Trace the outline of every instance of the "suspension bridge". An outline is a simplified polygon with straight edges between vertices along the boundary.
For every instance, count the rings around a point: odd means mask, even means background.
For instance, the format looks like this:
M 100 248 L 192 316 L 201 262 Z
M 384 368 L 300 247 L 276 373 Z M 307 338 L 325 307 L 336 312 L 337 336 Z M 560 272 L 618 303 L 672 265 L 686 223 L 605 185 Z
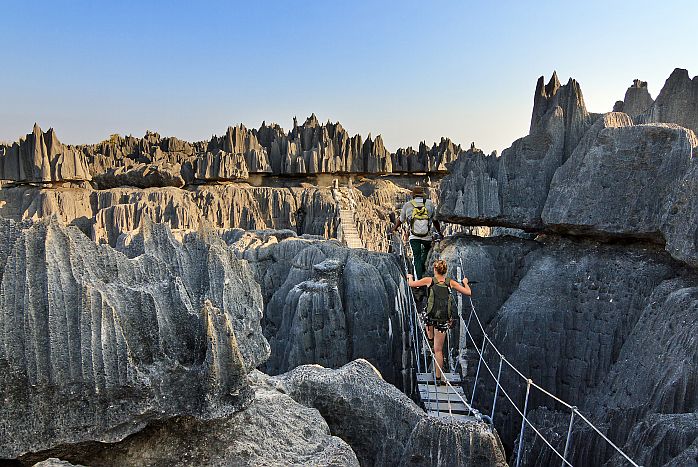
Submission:
M 512 458 L 512 466 L 520 467 L 524 452 L 527 430 L 531 430 L 554 455 L 563 467 L 573 465 L 570 460 L 574 442 L 573 431 L 575 424 L 584 424 L 596 433 L 598 437 L 631 466 L 640 467 L 600 429 L 574 405 L 563 400 L 539 385 L 520 371 L 497 347 L 486 331 L 470 296 L 464 304 L 464 297 L 459 293 L 457 299 L 459 340 L 457 349 L 452 344 L 451 331 L 446 332 L 444 368 L 438 369 L 446 378 L 445 386 L 437 384 L 435 369 L 438 365 L 433 351 L 429 344 L 426 330 L 417 304 L 410 288 L 405 285 L 409 308 L 410 343 L 416 369 L 417 392 L 420 400 L 429 415 L 451 421 L 481 421 L 494 425 L 498 400 L 503 396 L 521 420 L 517 440 Z M 569 420 L 564 438 L 564 448 L 544 435 L 529 419 L 529 402 L 532 391 L 537 391 L 569 411 Z M 491 408 L 488 414 L 481 413 L 475 406 L 477 390 L 483 386 L 486 378 L 494 386 Z M 392 241 L 392 251 L 397 254 L 404 268 L 405 274 L 409 272 L 407 253 L 402 237 L 394 234 Z M 521 386 L 517 388 L 506 388 L 502 386 L 502 371 L 512 372 Z M 474 378 L 467 383 L 462 377 L 468 373 L 470 365 L 468 355 L 477 356 Z M 525 397 L 521 408 L 511 395 L 525 387 Z M 491 366 L 484 357 L 486 349 L 496 356 L 496 364 Z M 461 262 L 456 271 L 456 280 L 462 281 L 464 268 Z M 473 334 L 479 332 L 483 336 L 478 345 Z

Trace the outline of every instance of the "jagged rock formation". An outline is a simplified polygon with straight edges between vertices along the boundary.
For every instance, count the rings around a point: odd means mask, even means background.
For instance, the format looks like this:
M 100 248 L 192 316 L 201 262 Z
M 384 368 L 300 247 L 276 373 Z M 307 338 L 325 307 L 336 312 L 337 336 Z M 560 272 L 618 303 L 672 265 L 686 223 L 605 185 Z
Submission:
M 697 388 L 698 332 L 695 322 L 697 277 L 694 270 L 680 268 L 664 251 L 640 245 L 634 247 L 572 241 L 547 237 L 535 242 L 508 237 L 478 238 L 463 236 L 444 241 L 435 255 L 447 260 L 450 270 L 463 263 L 466 276 L 476 281 L 473 299 L 490 336 L 509 361 L 543 387 L 577 406 L 637 461 L 646 460 L 642 465 L 663 465 L 690 453 L 698 431 L 688 427 L 698 412 Z M 553 402 L 534 390 L 528 403 L 531 418 L 562 450 L 570 412 L 557 412 Z M 575 426 L 572 463 L 576 465 L 601 465 L 615 453 L 599 441 L 595 434 L 580 422 Z M 500 394 L 495 424 L 506 446 L 513 449 L 521 418 Z M 523 465 L 544 465 L 554 462 L 554 456 L 530 431 L 525 443 L 526 455 Z M 510 371 L 503 371 L 502 385 L 522 407 L 526 383 Z M 487 413 L 491 408 L 495 382 L 488 376 L 480 379 L 476 406 Z M 663 430 L 683 433 L 651 444 L 645 443 L 650 431 L 657 433 Z M 490 367 L 496 369 L 500 359 L 490 348 L 485 355 Z
M 76 229 L 54 219 L 20 224 L 0 218 L 0 459 L 16 459 L 28 464 L 53 457 L 84 465 L 170 465 L 173 463 L 277 465 L 279 464 L 358 465 L 357 457 L 375 465 L 435 465 L 445 457 L 475 465 L 505 465 L 498 435 L 482 423 L 438 425 L 422 421 L 427 415 L 397 389 L 385 382 L 367 361 L 357 361 L 335 371 L 312 366 L 272 379 L 254 370 L 270 355 L 258 322 L 262 317 L 262 296 L 255 275 L 265 285 L 277 279 L 273 256 L 288 255 L 305 241 L 305 256 L 319 256 L 323 249 L 345 261 L 327 259 L 314 265 L 314 278 L 291 289 L 343 301 L 348 325 L 345 356 L 365 353 L 369 347 L 409 346 L 404 325 L 405 286 L 393 256 L 357 250 L 353 252 L 327 242 L 288 238 L 279 242 L 274 234 L 202 231 L 183 235 L 180 243 L 165 225 L 145 222 L 138 233 L 120 237 L 119 250 L 95 244 Z M 293 320 L 304 335 L 310 329 L 319 336 L 327 332 L 339 341 L 339 314 L 306 315 L 311 326 L 305 328 L 303 319 Z M 322 347 L 333 340 L 310 343 L 316 360 L 336 358 Z M 306 342 L 297 341 L 288 352 L 305 359 Z M 301 314 L 302 303 L 316 304 L 313 297 L 287 303 L 299 303 L 295 314 Z M 374 332 L 387 320 L 388 335 Z M 376 434 L 393 433 L 376 446 Z M 339 266 L 344 277 L 341 297 L 339 293 Z M 236 254 L 256 260 L 252 264 L 236 258 Z M 373 283 L 386 276 L 383 290 Z M 250 244 L 264 240 L 265 247 L 252 248 Z M 275 234 L 284 239 L 293 232 Z
M 298 367 L 290 372 L 271 379 L 285 392 L 301 404 L 318 409 L 328 423 L 332 432 L 348 442 L 352 447 L 362 465 L 449 465 L 504 466 L 506 463 L 498 437 L 487 424 L 475 422 L 459 423 L 448 423 L 430 418 L 408 398 L 394 387 L 382 381 L 375 368 L 365 361 L 357 360 L 337 370 L 331 370 L 311 365 Z
M 321 174 L 338 174 L 445 173 L 448 165 L 460 155 L 462 149 L 446 138 L 429 148 L 422 141 L 417 152 L 410 148 L 392 153 L 386 149 L 380 135 L 372 139 L 370 133 L 364 141 L 360 135 L 350 136 L 340 123 L 320 124 L 314 113 L 300 126 L 294 118 L 294 128 L 287 133 L 278 125 L 262 123 L 260 128 L 251 130 L 240 124 L 229 128 L 222 137 L 214 136 L 207 142 L 190 143 L 173 137 L 161 137 L 158 133 L 147 132 L 143 138 L 114 135 L 99 144 L 75 146 L 66 146 L 59 142 L 53 129 L 45 133 L 36 125 L 31 133 L 17 143 L 10 145 L 0 145 L 0 179 L 20 183 L 84 182 L 95 179 L 95 186 L 101 189 L 119 186 L 156 187 L 165 186 L 179 186 L 212 181 L 216 182 L 246 179 L 248 174 L 294 176 Z M 167 177 L 143 173 L 147 166 L 166 173 Z
M 83 181 L 92 179 L 86 161 L 80 149 L 61 144 L 56 137 L 55 131 L 51 129 L 47 132 L 42 132 L 39 126 L 35 124 L 32 132 L 10 146 L 0 144 L 0 179 L 26 183 L 42 183 Z
M 65 227 L 55 220 L 26 225 L 0 219 L 0 341 L 0 399 L 0 458 L 12 458 L 58 445 L 87 441 L 114 442 L 142 429 L 150 421 L 177 416 L 191 416 L 203 419 L 223 416 L 245 407 L 253 397 L 245 375 L 264 361 L 269 351 L 260 329 L 262 304 L 258 286 L 245 263 L 234 258 L 221 239 L 187 236 L 182 244 L 176 243 L 165 226 L 152 226 L 144 233 L 145 254 L 131 260 L 110 248 L 98 246 L 75 228 Z
M 0 200 L 6 203 L 0 207 L 0 215 L 17 220 L 45 218 L 55 215 L 64 223 L 77 225 L 96 242 L 114 245 L 121 234 L 137 229 L 147 219 L 157 223 L 168 223 L 172 229 L 183 231 L 195 231 L 204 226 L 221 228 L 268 229 L 293 228 L 300 232 L 333 238 L 336 231 L 336 206 L 329 189 L 313 187 L 299 187 L 280 189 L 269 187 L 252 187 L 245 185 L 226 184 L 222 185 L 204 185 L 185 190 L 172 187 L 141 189 L 123 188 L 95 191 L 87 189 L 50 189 L 39 190 L 23 186 L 0 190 Z
M 229 153 L 219 149 L 216 153 L 208 152 L 199 155 L 196 164 L 196 172 L 195 179 L 201 181 L 220 181 L 243 180 L 248 178 L 248 165 L 242 153 Z
M 644 237 L 661 241 L 658 235 L 663 229 L 664 224 L 681 224 L 684 220 L 674 216 L 672 198 L 694 182 L 684 179 L 693 162 L 692 153 L 698 142 L 692 131 L 674 125 L 662 124 L 632 126 L 628 115 L 611 113 L 598 120 L 569 160 L 555 173 L 542 216 L 543 222 L 549 227 L 563 229 L 568 232 L 605 234 L 628 237 Z
M 228 154 L 230 158 L 241 158 L 245 165 L 237 170 L 245 170 L 251 173 L 271 173 L 271 168 L 267 152 L 259 142 L 256 134 L 247 130 L 242 124 L 234 127 L 229 127 L 225 135 L 221 138 L 213 137 L 208 145 L 208 151 L 214 153 L 221 151 Z M 225 179 L 231 177 L 225 177 L 225 172 L 219 173 L 217 179 Z M 199 165 L 197 173 L 206 173 Z M 236 161 L 235 165 L 238 166 L 240 162 Z M 197 178 L 204 179 L 204 177 L 198 177 Z
M 0 216 L 16 220 L 45 218 L 55 215 L 64 223 L 76 225 L 95 241 L 115 245 L 121 234 L 138 229 L 145 219 L 158 223 L 166 223 L 178 233 L 196 230 L 203 226 L 222 229 L 240 228 L 247 229 L 293 229 L 299 234 L 319 235 L 328 238 L 336 238 L 338 223 L 338 202 L 333 197 L 331 189 L 304 184 L 288 187 L 255 187 L 244 184 L 225 184 L 221 185 L 200 185 L 184 189 L 169 187 L 141 189 L 131 188 L 115 188 L 95 191 L 88 188 L 68 188 L 38 189 L 26 186 L 5 187 L 0 190 Z M 407 197 L 408 191 L 388 180 L 361 180 L 352 190 L 358 230 L 366 248 L 376 251 L 387 251 L 388 243 L 385 233 L 394 220 L 391 216 Z M 153 173 L 147 164 L 142 166 L 149 176 L 168 178 L 160 172 Z
M 540 216 L 544 206 L 549 186 L 555 172 L 568 158 L 596 117 L 587 112 L 579 85 L 572 79 L 562 87 L 554 73 L 550 81 L 546 86 L 541 76 L 536 88 L 530 134 L 516 141 L 497 158 L 494 154 L 486 157 L 481 151 L 472 149 L 461 156 L 452 166 L 450 175 L 443 180 L 440 190 L 444 193 L 440 214 L 445 220 L 473 225 L 497 225 L 528 229 L 541 227 Z
M 627 90 L 623 101 L 617 101 L 613 109 L 614 112 L 622 112 L 628 114 L 631 118 L 635 118 L 650 110 L 654 102 L 647 88 L 647 83 L 636 78 L 633 83 Z
M 690 78 L 687 70 L 677 68 L 670 75 L 653 105 L 644 117 L 644 121 L 649 122 L 674 123 L 698 133 L 698 76 Z
M 517 141 L 497 159 L 470 152 L 463 155 L 452 167 L 453 173 L 442 181 L 442 201 L 439 213 L 444 220 L 471 225 L 493 225 L 577 235 L 608 236 L 645 239 L 662 244 L 675 258 L 698 266 L 698 251 L 695 244 L 695 204 L 687 200 L 695 193 L 696 171 L 693 153 L 698 144 L 698 140 L 692 130 L 675 125 L 660 123 L 635 125 L 628 114 L 616 113 L 595 116 L 586 112 L 578 85 L 573 80 L 560 88 L 555 75 L 546 87 L 538 80 L 530 135 Z M 674 72 L 663 89 L 664 96 L 681 95 L 687 83 L 675 77 L 683 74 Z M 670 116 L 676 121 L 678 113 L 690 116 L 690 111 L 683 109 Z M 669 96 L 661 100 L 674 102 Z
M 173 186 L 181 188 L 186 184 L 181 175 L 181 166 L 178 164 L 171 164 L 165 161 L 158 161 L 150 164 L 143 163 L 139 163 L 132 166 L 123 166 L 116 168 L 108 169 L 105 173 L 96 174 L 93 178 L 93 182 L 98 189 L 108 189 L 126 186 L 141 188 Z
M 344 248 L 336 242 L 289 237 L 284 233 L 269 232 L 260 234 L 248 233 L 232 237 L 230 241 L 238 256 L 249 261 L 261 286 L 265 304 L 263 331 L 273 350 L 264 368 L 267 373 L 278 374 L 303 364 L 314 363 L 336 368 L 356 358 L 365 358 L 378 368 L 388 381 L 408 391 L 412 385 L 412 368 L 413 364 L 408 335 L 406 287 L 399 264 L 393 255 Z

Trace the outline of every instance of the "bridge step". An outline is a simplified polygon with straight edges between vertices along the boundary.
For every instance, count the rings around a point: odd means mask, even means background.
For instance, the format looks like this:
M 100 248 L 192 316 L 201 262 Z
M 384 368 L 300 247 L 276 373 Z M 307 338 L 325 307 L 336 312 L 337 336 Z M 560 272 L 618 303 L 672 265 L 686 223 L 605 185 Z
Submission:
M 417 373 L 417 381 L 420 383 L 434 384 L 434 377 L 433 373 L 429 372 L 430 373 Z M 455 373 L 443 373 L 442 377 L 444 377 L 452 384 L 460 384 L 461 380 L 459 374 Z
M 441 402 L 461 402 L 468 399 L 462 394 L 449 393 L 447 394 L 436 394 L 433 392 L 424 392 L 420 391 L 420 397 L 422 401 L 435 401 L 437 400 Z
M 428 393 L 433 394 L 437 393 L 439 394 L 454 393 L 454 392 L 462 395 L 464 392 L 463 388 L 459 386 L 439 386 L 429 385 L 425 383 L 419 383 L 418 386 L 420 392 Z
M 454 413 L 468 413 L 468 408 L 461 402 L 450 402 L 428 401 L 424 401 L 425 408 L 429 411 L 438 411 L 442 412 L 449 413 L 449 410 Z

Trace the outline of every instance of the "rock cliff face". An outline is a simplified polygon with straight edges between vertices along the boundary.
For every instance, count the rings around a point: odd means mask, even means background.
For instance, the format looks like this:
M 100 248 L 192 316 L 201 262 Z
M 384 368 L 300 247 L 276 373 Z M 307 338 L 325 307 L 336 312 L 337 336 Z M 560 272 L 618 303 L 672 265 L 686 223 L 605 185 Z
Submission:
M 613 112 L 622 112 L 628 114 L 632 119 L 640 116 L 652 108 L 654 101 L 649 93 L 647 86 L 648 83 L 635 78 L 632 85 L 627 90 L 623 101 L 618 101 L 614 107 Z
M 644 465 L 661 465 L 691 449 L 696 431 L 682 429 L 683 434 L 649 446 L 643 443 L 651 429 L 655 432 L 685 425 L 681 417 L 691 420 L 698 411 L 696 374 L 698 361 L 697 328 L 690 316 L 695 314 L 695 288 L 698 278 L 693 270 L 683 269 L 663 251 L 640 245 L 633 247 L 564 240 L 551 237 L 534 242 L 507 237 L 479 238 L 463 236 L 444 241 L 435 255 L 447 260 L 450 270 L 463 263 L 465 275 L 475 281 L 473 300 L 489 334 L 499 349 L 520 371 L 551 392 L 574 404 L 635 460 L 646 458 Z M 570 412 L 560 412 L 551 400 L 534 390 L 528 403 L 532 421 L 563 448 Z M 602 446 L 595 434 L 578 421 L 573 437 L 573 465 L 603 465 L 615 452 Z M 518 434 L 520 418 L 500 392 L 494 423 L 505 444 L 511 448 Z M 543 465 L 554 461 L 554 455 L 531 432 L 526 439 L 526 465 Z M 491 410 L 494 380 L 483 370 L 475 404 L 486 413 Z M 526 383 L 505 367 L 501 383 L 521 408 Z M 491 347 L 486 350 L 485 360 L 495 372 L 500 359 Z
M 588 113 L 578 83 L 572 79 L 562 87 L 555 74 L 546 86 L 541 76 L 536 88 L 530 134 L 516 141 L 498 157 L 494 155 L 486 156 L 481 152 L 472 149 L 464 154 L 453 164 L 450 175 L 443 180 L 441 190 L 444 195 L 441 200 L 440 215 L 447 221 L 475 225 L 497 225 L 528 229 L 535 229 L 541 226 L 540 216 L 544 206 L 551 181 L 556 170 L 565 162 L 597 116 Z
M 8 146 L 0 145 L 0 179 L 26 183 L 42 183 L 83 181 L 92 179 L 86 160 L 80 149 L 64 145 L 59 142 L 53 129 L 43 133 L 35 123 L 32 133 L 28 134 L 18 142 Z
M 647 122 L 653 122 L 674 123 L 698 133 L 698 76 L 690 78 L 687 70 L 676 68 L 665 83 L 653 106 L 649 110 L 644 117 Z
M 490 466 L 504 466 L 504 455 L 497 435 L 483 423 L 438 425 L 422 422 L 427 415 L 395 387 L 383 381 L 377 370 L 366 361 L 356 361 L 336 371 L 307 366 L 273 379 L 255 370 L 270 354 L 261 330 L 264 291 L 267 284 L 276 289 L 285 267 L 274 259 L 284 256 L 294 260 L 295 274 L 302 275 L 302 256 L 319 258 L 325 250 L 329 259 L 306 262 L 313 270 L 309 280 L 292 285 L 282 322 L 290 321 L 286 336 L 273 335 L 274 351 L 290 354 L 289 366 L 306 361 L 323 361 L 339 367 L 355 355 L 367 354 L 395 374 L 393 349 L 408 345 L 401 302 L 406 290 L 393 256 L 359 251 L 353 253 L 333 243 L 294 238 L 292 232 L 253 235 L 240 230 L 222 232 L 204 229 L 175 239 L 167 225 L 143 222 L 137 234 L 122 235 L 117 249 L 94 243 L 75 227 L 66 227 L 56 219 L 20 223 L 0 218 L 0 397 L 5 401 L 0 410 L 0 459 L 17 459 L 26 464 L 57 457 L 81 465 L 170 465 L 174 463 L 256 465 L 301 464 L 324 465 L 359 465 L 358 459 L 380 465 L 436 465 L 445 457 Z M 377 447 L 375 436 L 393 433 L 381 445 Z M 383 287 L 370 282 L 384 280 Z
M 188 237 L 182 245 L 174 241 L 166 228 L 153 227 L 144 238 L 145 254 L 131 260 L 110 248 L 98 246 L 75 228 L 65 227 L 55 220 L 26 225 L 0 219 L 0 331 L 0 398 L 4 399 L 0 412 L 0 458 L 14 458 L 22 454 L 83 441 L 115 442 L 141 429 L 151 421 L 176 416 L 191 416 L 203 419 L 228 415 L 248 405 L 253 396 L 245 375 L 265 360 L 270 349 L 261 334 L 262 304 L 258 286 L 245 263 L 236 259 L 221 240 Z
M 155 187 L 248 179 L 248 175 L 300 176 L 327 174 L 445 173 L 448 165 L 460 155 L 462 149 L 444 137 L 430 148 L 422 141 L 417 152 L 410 148 L 391 152 L 386 149 L 381 136 L 362 138 L 360 134 L 352 136 L 338 123 L 320 124 L 314 114 L 301 125 L 294 120 L 294 128 L 287 133 L 277 124 L 267 125 L 264 121 L 259 129 L 248 129 L 241 124 L 227 129 L 222 137 L 214 136 L 207 142 L 188 142 L 150 132 L 142 138 L 114 135 L 99 144 L 74 146 L 67 146 L 60 143 L 53 129 L 44 133 L 36 124 L 32 132 L 18 142 L 11 145 L 0 145 L 0 180 L 7 180 L 17 183 L 36 183 L 83 182 L 93 180 L 97 188 L 110 188 L 122 186 Z M 157 171 L 167 173 L 167 179 L 157 175 Z
M 0 200 L 5 201 L 4 206 L 0 206 L 0 215 L 17 220 L 28 219 L 38 219 L 55 215 L 65 224 L 74 223 L 97 242 L 115 245 L 120 234 L 137 229 L 147 219 L 156 223 L 167 223 L 172 229 L 180 231 L 195 231 L 202 227 L 258 229 L 276 229 L 293 228 L 300 232 L 332 238 L 336 235 L 336 204 L 329 189 L 313 187 L 275 188 L 227 184 L 223 185 L 206 185 L 185 189 L 170 187 L 141 189 L 129 188 L 118 188 L 98 191 L 76 188 L 37 189 L 23 186 L 0 190 Z
M 263 329 L 273 351 L 263 370 L 271 374 L 278 374 L 307 363 L 316 363 L 329 367 L 337 368 L 357 358 L 363 358 L 375 365 L 388 381 L 409 392 L 412 386 L 412 368 L 414 364 L 410 346 L 405 284 L 400 266 L 393 255 L 344 248 L 336 242 L 293 237 L 284 238 L 283 234 L 271 232 L 266 234 L 247 233 L 230 239 L 238 256 L 249 262 L 261 287 L 265 305 Z
M 119 443 L 74 447 L 60 451 L 61 458 L 89 465 L 112 466 L 125 466 L 218 465 L 271 466 L 280 465 L 360 466 L 355 454 L 350 446 L 339 438 L 331 435 L 327 423 L 317 411 L 297 403 L 290 397 L 267 384 L 265 376 L 256 371 L 250 374 L 251 386 L 255 394 L 254 400 L 243 410 L 221 418 L 206 421 L 190 417 L 182 417 L 156 422 Z M 22 458 L 26 462 L 43 456 L 33 455 Z
M 440 421 L 429 417 L 401 392 L 380 379 L 375 370 L 369 363 L 358 359 L 337 370 L 331 370 L 315 366 L 301 366 L 288 373 L 271 379 L 285 392 L 301 404 L 318 409 L 330 426 L 331 431 L 349 443 L 356 453 L 361 465 L 398 465 L 402 466 L 431 465 L 505 466 L 506 462 L 498 437 L 486 424 L 477 422 L 451 423 Z
M 452 167 L 453 173 L 442 181 L 441 214 L 445 219 L 469 225 L 485 224 L 526 229 L 540 233 L 535 241 L 503 237 L 484 239 L 457 237 L 443 242 L 432 256 L 446 258 L 451 268 L 463 264 L 465 275 L 476 282 L 473 300 L 492 340 L 512 364 L 547 390 L 572 403 L 641 465 L 691 465 L 696 462 L 696 435 L 698 351 L 695 322 L 696 256 L 696 162 L 693 154 L 698 146 L 691 119 L 698 105 L 692 101 L 692 83 L 684 69 L 675 71 L 654 103 L 642 82 L 636 82 L 617 109 L 628 111 L 585 116 L 572 81 L 564 94 L 555 77 L 546 85 L 538 81 L 530 135 L 518 141 L 498 159 L 471 152 L 463 155 Z M 574 465 L 625 465 L 621 457 L 580 420 L 574 425 L 570 459 Z M 570 414 L 538 391 L 532 391 L 528 407 L 531 420 L 559 450 L 563 450 Z M 506 446 L 515 452 L 521 418 L 500 393 L 494 422 Z M 548 465 L 559 461 L 530 429 L 524 440 L 523 465 Z M 522 408 L 525 391 L 525 381 L 505 367 L 501 384 Z M 495 382 L 488 376 L 480 379 L 476 405 L 486 412 L 491 409 Z M 500 357 L 489 347 L 484 360 L 496 371 Z M 519 199 L 508 198 L 505 186 L 513 174 Z M 523 148 L 528 150 L 536 164 L 521 165 Z M 517 163 L 518 171 L 503 170 Z M 470 369 L 478 362 L 468 361 Z
M 494 225 L 565 234 L 643 239 L 665 245 L 672 256 L 694 266 L 698 265 L 698 252 L 692 239 L 696 236 L 694 204 L 687 200 L 695 192 L 696 174 L 694 152 L 698 144 L 698 139 L 691 129 L 665 123 L 634 124 L 629 115 L 616 112 L 597 117 L 586 113 L 578 86 L 574 80 L 559 88 L 555 75 L 547 87 L 538 82 L 530 135 L 516 142 L 497 159 L 474 153 L 465 153 L 452 167 L 452 173 L 442 181 L 440 215 L 444 220 L 471 225 Z M 674 72 L 663 89 L 662 102 L 683 102 L 691 81 L 686 82 L 681 72 Z M 689 122 L 692 107 L 676 103 L 678 111 L 663 118 L 655 111 L 653 119 Z

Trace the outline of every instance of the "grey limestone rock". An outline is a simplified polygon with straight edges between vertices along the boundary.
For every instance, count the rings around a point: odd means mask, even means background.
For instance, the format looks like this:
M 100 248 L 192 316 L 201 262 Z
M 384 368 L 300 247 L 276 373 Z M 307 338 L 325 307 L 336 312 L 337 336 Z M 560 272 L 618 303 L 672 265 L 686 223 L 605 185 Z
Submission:
M 558 225 L 567 232 L 576 233 L 593 232 L 598 235 L 606 234 L 627 237 L 647 238 L 660 242 L 662 238 L 661 230 L 666 214 L 669 197 L 678 190 L 678 186 L 692 164 L 692 152 L 698 141 L 691 131 L 674 125 L 656 124 L 632 126 L 628 120 L 621 122 L 612 116 L 621 114 L 608 114 L 602 118 L 603 124 L 590 145 L 580 144 L 572 156 L 555 174 L 543 213 L 543 220 L 548 227 L 554 228 Z
M 260 187 L 232 183 L 223 185 L 202 185 L 185 189 L 170 187 L 138 189 L 134 188 L 117 188 L 106 190 L 94 190 L 86 188 L 65 188 L 45 189 L 23 186 L 0 189 L 0 215 L 16 220 L 41 218 L 55 215 L 64 223 L 77 225 L 97 242 L 115 245 L 120 235 L 137 229 L 146 218 L 156 223 L 167 223 L 174 231 L 197 231 L 200 227 L 258 229 L 292 229 L 305 233 L 330 238 L 334 236 L 337 228 L 336 205 L 329 189 L 314 187 L 294 187 L 288 188 Z M 305 213 L 302 219 L 296 214 L 301 211 Z
M 463 422 L 445 423 L 432 420 L 413 402 L 393 386 L 384 382 L 375 368 L 364 360 L 356 360 L 335 371 L 314 365 L 300 366 L 285 374 L 272 378 L 284 391 L 301 404 L 318 409 L 328 424 L 332 433 L 348 442 L 353 449 L 362 465 L 459 465 L 502 466 L 506 464 L 497 434 L 482 422 Z
M 178 164 L 173 164 L 163 161 L 158 161 L 153 163 L 140 163 L 130 166 L 123 166 L 116 168 L 108 169 L 106 172 L 95 175 L 92 180 L 95 185 L 98 189 L 107 189 L 126 186 L 142 188 L 161 187 L 170 186 L 177 187 L 181 187 L 185 185 L 185 180 L 181 175 L 182 167 Z
M 145 235 L 143 255 L 131 259 L 107 246 L 98 246 L 74 227 L 65 227 L 54 219 L 21 226 L 1 218 L 0 266 L 0 400 L 0 458 L 14 458 L 25 453 L 45 450 L 57 445 L 91 441 L 114 442 L 136 432 L 151 422 L 177 416 L 190 416 L 203 419 L 228 415 L 248 405 L 253 395 L 245 376 L 268 357 L 268 345 L 261 333 L 262 302 L 259 288 L 245 262 L 236 259 L 221 239 L 191 237 L 181 244 L 173 240 L 165 226 L 153 226 Z
M 271 173 L 272 169 L 266 149 L 261 145 L 254 131 L 250 131 L 240 124 L 234 127 L 229 127 L 225 135 L 220 138 L 214 136 L 208 144 L 208 151 L 212 156 L 206 155 L 205 158 L 215 157 L 232 159 L 224 165 L 216 166 L 217 170 L 212 167 L 212 161 L 206 161 L 205 168 L 199 167 L 197 173 L 201 175 L 196 178 L 207 179 L 203 175 L 208 173 L 207 170 L 213 170 L 212 176 L 218 174 L 220 178 L 228 179 L 233 178 L 225 175 L 235 174 L 239 171 L 244 170 L 250 173 Z M 198 164 L 202 164 L 201 155 Z M 228 173 L 223 169 L 228 168 Z
M 249 376 L 256 396 L 249 406 L 243 410 L 227 416 L 211 420 L 202 420 L 190 417 L 180 417 L 154 423 L 119 443 L 68 447 L 62 457 L 89 465 L 112 466 L 169 466 L 173 465 L 250 466 L 304 465 L 313 466 L 359 466 L 358 461 L 350 446 L 339 438 L 331 435 L 329 427 L 317 410 L 301 405 L 269 384 L 265 375 L 255 371 Z
M 410 435 L 399 465 L 404 466 L 456 465 L 479 466 L 507 466 L 504 450 L 495 432 L 488 426 L 481 423 L 453 423 L 447 420 L 433 417 L 424 417 L 418 423 Z
M 208 152 L 199 155 L 196 162 L 196 171 L 195 178 L 199 181 L 205 182 L 210 181 L 220 181 L 243 180 L 248 178 L 248 166 L 242 153 L 228 153 L 219 149 L 216 153 Z
M 247 235 L 231 245 L 239 256 L 249 261 L 261 286 L 265 303 L 264 332 L 272 348 L 271 356 L 264 368 L 269 374 L 277 374 L 306 363 L 318 363 L 331 367 L 339 367 L 356 358 L 366 358 L 383 373 L 388 381 L 409 392 L 412 387 L 411 369 L 414 364 L 408 337 L 406 285 L 396 258 L 392 255 L 345 248 L 333 241 L 322 241 L 297 238 L 253 240 Z
M 647 86 L 648 83 L 635 78 L 632 85 L 627 90 L 623 101 L 618 101 L 614 107 L 613 112 L 623 112 L 627 114 L 632 118 L 640 116 L 650 109 L 654 103 L 654 101 L 649 93 Z
M 698 346 L 696 340 L 696 325 L 693 319 L 698 301 L 695 275 L 689 274 L 683 277 L 669 279 L 655 287 L 627 337 L 622 340 L 617 357 L 601 381 L 593 386 L 579 406 L 580 410 L 598 426 L 639 465 L 653 466 L 668 465 L 693 465 L 696 461 L 698 433 L 698 408 L 696 380 Z M 598 435 L 586 425 L 578 421 L 574 427 L 570 460 L 576 465 L 627 465 L 627 461 L 607 444 L 597 443 Z M 531 418 L 552 433 L 557 433 L 558 446 L 562 448 L 569 421 L 569 410 L 565 413 L 536 409 Z M 546 464 L 552 457 L 546 448 L 530 439 L 526 443 L 528 465 Z
M 79 464 L 73 464 L 67 461 L 62 460 L 57 458 L 48 458 L 48 459 L 35 463 L 33 467 L 85 467 Z
M 605 245 L 590 241 L 572 241 L 544 235 L 535 242 L 510 237 L 480 238 L 462 236 L 446 240 L 431 256 L 447 259 L 451 271 L 463 259 L 464 274 L 479 283 L 473 286 L 473 300 L 487 332 L 508 361 L 547 390 L 573 404 L 634 459 L 644 465 L 681 465 L 695 452 L 696 374 L 698 344 L 695 337 L 696 279 L 693 271 L 680 265 L 659 247 L 646 244 L 626 245 Z M 559 450 L 563 449 L 570 415 L 536 390 L 529 399 L 530 419 Z M 571 461 L 575 465 L 624 465 L 609 446 L 599 442 L 598 435 L 578 420 L 574 428 Z M 516 448 L 520 418 L 500 393 L 494 423 L 509 450 Z M 557 461 L 549 449 L 529 430 L 525 439 L 523 465 L 546 465 Z M 485 413 L 491 411 L 494 380 L 487 372 L 481 372 L 475 406 Z M 501 385 L 521 408 L 526 382 L 505 367 Z M 494 372 L 499 362 L 498 355 L 487 345 L 485 361 Z M 473 372 L 478 360 L 476 355 L 465 362 Z M 472 384 L 473 373 L 468 370 L 466 381 Z
M 542 226 L 541 215 L 551 181 L 555 172 L 571 154 L 596 117 L 587 111 L 579 85 L 572 79 L 562 87 L 554 73 L 549 83 L 544 86 L 543 77 L 539 79 L 534 97 L 534 107 L 529 135 L 514 142 L 511 147 L 503 151 L 501 157 L 486 156 L 480 151 L 472 149 L 462 155 L 451 167 L 451 174 L 442 181 L 442 201 L 438 214 L 443 220 L 470 225 L 494 225 L 527 229 L 537 229 Z
M 674 123 L 698 133 L 698 76 L 690 78 L 687 70 L 676 68 L 668 78 L 653 105 L 644 116 L 645 122 Z
M 18 142 L 11 145 L 0 145 L 0 179 L 26 183 L 53 183 L 57 182 L 84 181 L 91 179 L 86 160 L 81 151 L 77 148 L 61 144 L 52 128 L 44 133 L 36 123 L 32 132 L 28 134 Z
M 698 106 L 693 100 L 694 87 L 685 70 L 675 70 L 652 108 L 674 109 L 664 113 L 654 110 L 635 115 L 636 123 L 627 113 L 613 112 L 599 116 L 586 111 L 578 84 L 573 80 L 561 87 L 555 75 L 546 86 L 540 79 L 536 90 L 530 135 L 516 141 L 498 158 L 471 151 L 463 154 L 451 167 L 452 173 L 442 180 L 439 218 L 464 225 L 481 225 L 515 228 L 529 231 L 590 236 L 604 241 L 612 238 L 649 241 L 664 245 L 673 257 L 693 266 L 698 264 L 696 218 L 696 174 L 694 152 L 698 146 L 698 139 L 692 129 L 692 113 Z M 628 98 L 628 107 L 634 114 L 651 97 L 641 98 L 638 93 L 646 93 L 646 83 L 636 81 Z

